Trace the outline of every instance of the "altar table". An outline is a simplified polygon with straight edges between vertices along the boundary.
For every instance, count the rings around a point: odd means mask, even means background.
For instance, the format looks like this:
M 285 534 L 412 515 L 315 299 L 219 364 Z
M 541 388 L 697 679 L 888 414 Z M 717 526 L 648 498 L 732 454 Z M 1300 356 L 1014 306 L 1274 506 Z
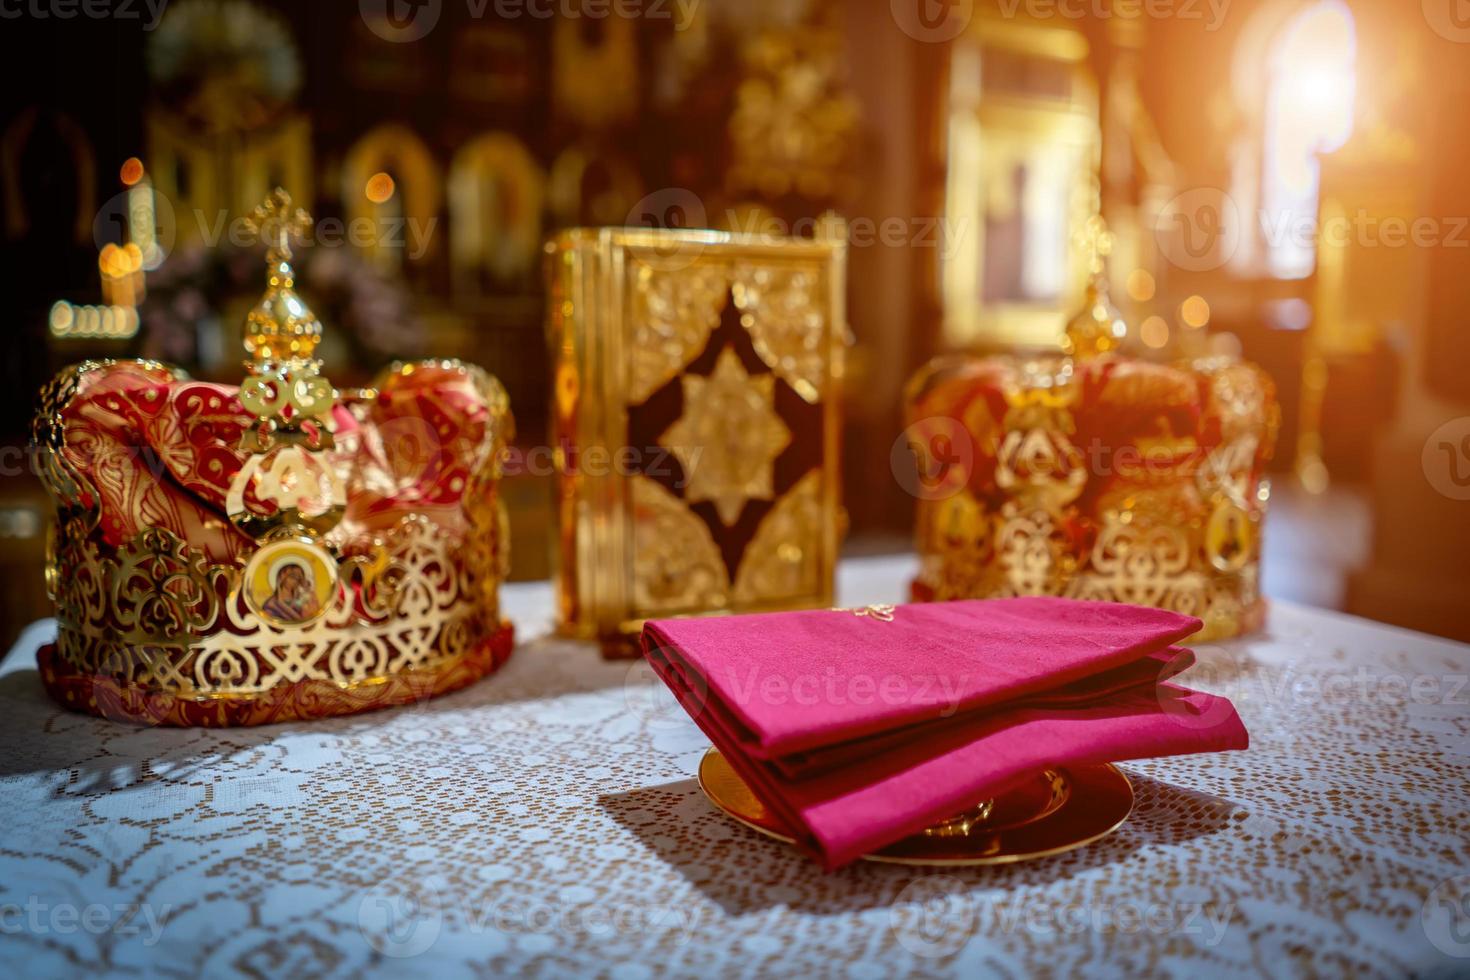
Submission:
M 1137 795 L 1133 816 L 1112 836 L 1066 855 L 1013 866 L 928 870 L 861 862 L 833 874 L 712 809 L 693 779 L 707 742 L 640 663 L 602 661 L 593 647 L 552 636 L 550 586 L 537 582 L 503 588 L 503 607 L 517 624 L 519 647 L 503 672 L 462 692 L 407 708 L 324 722 L 232 730 L 133 728 L 66 712 L 45 698 L 33 654 L 55 629 L 36 623 L 0 665 L 0 958 L 14 976 L 488 976 L 1026 976 L 1467 974 L 1470 959 L 1470 647 L 1327 612 L 1276 602 L 1261 635 L 1202 646 L 1186 683 L 1233 698 L 1252 735 L 1248 752 L 1126 764 Z M 865 559 L 841 567 L 843 605 L 903 601 L 911 559 Z

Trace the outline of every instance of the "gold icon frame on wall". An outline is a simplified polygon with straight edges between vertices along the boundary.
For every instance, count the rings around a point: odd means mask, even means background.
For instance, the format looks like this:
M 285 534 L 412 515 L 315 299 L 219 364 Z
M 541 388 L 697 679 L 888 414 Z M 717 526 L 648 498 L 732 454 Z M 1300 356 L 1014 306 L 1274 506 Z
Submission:
M 1101 144 L 1096 83 L 1087 67 L 1088 41 L 1078 30 L 1017 18 L 1004 20 L 977 14 L 968 30 L 952 43 L 940 92 L 945 102 L 937 135 L 944 177 L 941 209 L 950 246 L 936 259 L 942 346 L 949 349 L 1014 347 L 1058 348 L 1069 316 L 1081 305 L 1087 276 L 1088 249 L 1069 232 L 1084 225 L 1096 210 L 1095 180 Z M 1001 237 L 1001 223 L 1020 221 L 1032 249 L 1016 258 Z M 1027 71 L 1006 76 L 1006 65 L 1025 64 Z M 1012 258 L 1009 276 L 998 263 Z M 1043 245 L 1049 256 L 1037 257 Z

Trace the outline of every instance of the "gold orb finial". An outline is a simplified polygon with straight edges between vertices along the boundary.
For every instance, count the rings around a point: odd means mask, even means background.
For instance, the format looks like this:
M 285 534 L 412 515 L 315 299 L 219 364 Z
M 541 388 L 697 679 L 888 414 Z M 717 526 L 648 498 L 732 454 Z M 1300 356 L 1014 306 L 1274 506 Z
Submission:
M 290 238 L 305 232 L 312 221 L 304 210 L 292 207 L 291 197 L 279 187 L 245 219 L 248 227 L 267 243 L 267 285 L 264 295 L 247 315 L 243 343 L 250 357 L 238 395 L 241 406 L 256 419 L 241 433 L 240 450 L 250 456 L 230 488 L 225 507 L 234 525 L 260 541 L 290 534 L 314 539 L 337 525 L 345 511 L 345 488 L 337 473 L 315 455 L 334 448 L 336 389 L 320 374 L 321 362 L 314 357 L 322 329 L 316 317 L 295 292 Z M 330 497 L 330 505 L 308 514 L 301 509 L 300 499 Z M 258 512 L 248 500 L 247 489 L 259 502 L 274 505 L 274 511 Z
M 255 365 L 312 360 L 320 340 L 322 324 L 294 291 L 294 271 L 290 263 L 292 257 L 291 237 L 308 231 L 313 221 L 304 209 L 292 208 L 291 196 L 283 189 L 278 188 L 245 219 L 247 227 L 267 243 L 267 288 L 261 299 L 248 314 L 244 332 L 244 347 Z

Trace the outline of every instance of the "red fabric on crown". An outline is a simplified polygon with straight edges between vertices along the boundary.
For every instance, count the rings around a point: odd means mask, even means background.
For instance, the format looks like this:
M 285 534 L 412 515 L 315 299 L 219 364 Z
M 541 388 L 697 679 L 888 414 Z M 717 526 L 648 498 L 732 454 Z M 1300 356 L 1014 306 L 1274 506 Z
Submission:
M 251 417 L 240 404 L 236 386 L 175 379 L 164 367 L 128 360 L 87 372 L 63 412 L 67 460 L 85 475 L 100 498 L 100 530 L 106 542 L 116 548 L 146 527 L 163 526 L 216 562 L 233 561 L 254 543 L 231 524 L 225 512 L 225 497 L 246 456 L 237 448 Z M 334 408 L 336 448 L 327 454 L 337 472 L 348 478 L 348 512 L 333 537 L 348 552 L 409 514 L 423 514 L 453 534 L 466 530 L 459 502 L 493 443 L 490 405 L 469 375 L 452 367 L 420 364 L 413 371 L 390 374 L 375 400 Z

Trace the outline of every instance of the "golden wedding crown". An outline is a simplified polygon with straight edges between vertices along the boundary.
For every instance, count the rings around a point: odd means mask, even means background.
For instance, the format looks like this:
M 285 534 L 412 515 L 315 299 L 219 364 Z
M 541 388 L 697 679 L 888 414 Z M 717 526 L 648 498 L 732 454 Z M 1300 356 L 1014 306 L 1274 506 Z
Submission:
M 914 600 L 929 601 L 1021 595 L 1048 595 L 1155 606 L 1198 617 L 1205 623 L 1196 641 L 1252 632 L 1264 621 L 1265 603 L 1260 586 L 1261 533 L 1270 497 L 1266 465 L 1272 456 L 1281 416 L 1273 384 L 1260 368 L 1232 356 L 1206 356 L 1159 364 L 1123 353 L 1127 324 L 1109 299 L 1106 262 L 1113 240 L 1099 215 L 1078 236 L 1092 255 L 1083 309 L 1068 323 L 1060 354 L 1027 356 L 943 356 L 920 369 L 905 388 L 907 435 L 919 469 L 916 538 L 921 567 L 910 588 Z
M 418 700 L 461 687 L 497 668 L 511 652 L 512 631 L 499 617 L 497 595 L 508 561 L 504 512 L 497 494 L 502 456 L 514 425 L 501 383 L 477 367 L 450 361 L 394 364 L 370 388 L 339 393 L 324 375 L 315 354 L 323 327 L 296 292 L 290 242 L 311 220 L 279 189 L 248 220 L 267 245 L 267 289 L 245 324 L 246 376 L 238 389 L 190 380 L 183 372 L 149 360 L 91 361 L 65 369 L 43 389 L 33 428 L 33 453 L 57 511 L 48 547 L 47 585 L 56 607 L 58 639 L 37 654 L 43 682 L 54 698 L 72 709 L 154 725 L 241 725 L 346 714 Z

